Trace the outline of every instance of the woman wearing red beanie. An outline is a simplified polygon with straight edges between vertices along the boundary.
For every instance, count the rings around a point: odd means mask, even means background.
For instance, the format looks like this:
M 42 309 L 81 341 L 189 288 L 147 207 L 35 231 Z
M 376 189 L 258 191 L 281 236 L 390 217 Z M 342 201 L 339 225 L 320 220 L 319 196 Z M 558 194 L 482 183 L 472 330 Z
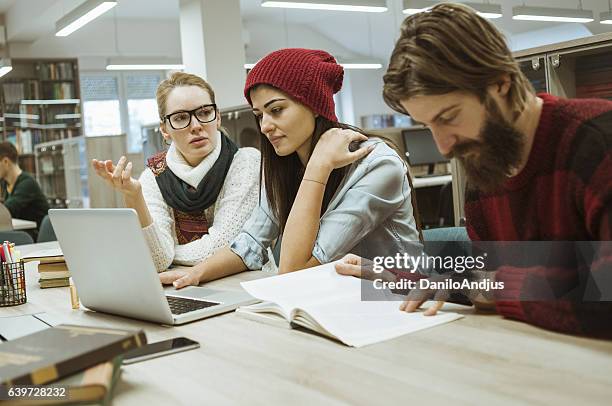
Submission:
M 261 193 L 259 206 L 230 245 L 191 269 L 170 271 L 160 274 L 163 283 L 173 283 L 177 288 L 210 280 L 249 269 L 261 269 L 268 260 L 267 250 L 277 238 L 282 238 L 279 273 L 290 272 L 330 262 L 352 253 L 365 257 L 382 256 L 404 251 L 404 244 L 420 239 L 414 216 L 406 165 L 396 152 L 380 139 L 367 136 L 359 130 L 338 122 L 334 110 L 333 94 L 341 89 L 344 69 L 325 51 L 294 48 L 275 51 L 259 61 L 246 77 L 245 95 L 257 119 L 262 136 Z

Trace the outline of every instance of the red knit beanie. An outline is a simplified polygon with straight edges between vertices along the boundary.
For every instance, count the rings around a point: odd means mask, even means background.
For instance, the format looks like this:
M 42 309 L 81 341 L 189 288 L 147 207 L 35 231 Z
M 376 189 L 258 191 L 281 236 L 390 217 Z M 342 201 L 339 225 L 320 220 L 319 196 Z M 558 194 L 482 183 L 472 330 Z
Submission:
M 258 62 L 256 64 L 247 76 L 244 93 L 248 102 L 252 107 L 252 103 L 249 92 L 251 88 L 260 84 L 270 85 L 286 93 L 291 97 L 310 108 L 313 112 L 333 121 L 337 121 L 333 94 L 339 91 L 342 85 L 344 70 L 336 61 L 332 55 L 324 51 L 298 48 L 287 48 L 270 53 Z

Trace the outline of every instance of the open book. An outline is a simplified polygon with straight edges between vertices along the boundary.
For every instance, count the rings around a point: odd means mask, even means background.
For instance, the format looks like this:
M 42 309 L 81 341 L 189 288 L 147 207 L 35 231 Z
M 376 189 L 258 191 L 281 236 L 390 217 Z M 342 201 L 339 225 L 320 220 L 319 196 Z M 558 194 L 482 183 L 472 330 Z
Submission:
M 379 342 L 455 320 L 463 316 L 453 313 L 439 313 L 435 316 L 424 316 L 421 312 L 409 313 L 399 311 L 400 301 L 362 301 L 361 296 L 361 279 L 337 274 L 334 268 L 334 262 L 301 271 L 241 283 L 242 287 L 251 295 L 265 302 L 239 308 L 236 312 L 245 317 L 275 324 L 294 324 L 338 340 L 350 346 L 359 347 Z

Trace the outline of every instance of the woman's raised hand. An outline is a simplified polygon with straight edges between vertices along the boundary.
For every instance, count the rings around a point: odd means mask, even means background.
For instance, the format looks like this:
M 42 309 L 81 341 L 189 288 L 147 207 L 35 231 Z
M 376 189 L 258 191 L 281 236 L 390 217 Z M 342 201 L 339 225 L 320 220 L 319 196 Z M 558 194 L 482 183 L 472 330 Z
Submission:
M 122 156 L 115 166 L 111 160 L 101 161 L 94 159 L 92 161 L 92 165 L 95 170 L 97 175 L 103 179 L 115 189 L 122 193 L 127 198 L 135 198 L 141 191 L 141 186 L 139 181 L 131 177 L 132 169 L 132 163 L 127 161 L 126 157 Z
M 364 157 L 373 150 L 374 145 L 367 147 L 362 147 L 354 151 L 349 151 L 349 145 L 353 142 L 361 142 L 366 141 L 368 137 L 354 130 L 337 128 L 332 128 L 323 133 L 314 149 L 309 161 L 309 165 L 317 165 L 325 167 L 331 170 L 343 167 L 356 161 Z

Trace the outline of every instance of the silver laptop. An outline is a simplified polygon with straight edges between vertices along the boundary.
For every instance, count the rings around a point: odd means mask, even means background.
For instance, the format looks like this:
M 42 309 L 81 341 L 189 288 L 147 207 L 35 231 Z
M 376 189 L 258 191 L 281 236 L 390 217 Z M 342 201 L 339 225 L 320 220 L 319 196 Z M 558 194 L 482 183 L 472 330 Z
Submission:
M 51 209 L 49 215 L 67 264 L 70 270 L 81 301 L 88 309 L 171 325 L 180 324 L 234 310 L 241 305 L 255 303 L 255 299 L 243 291 L 223 291 L 193 286 L 178 290 L 162 287 L 136 213 L 133 209 Z

